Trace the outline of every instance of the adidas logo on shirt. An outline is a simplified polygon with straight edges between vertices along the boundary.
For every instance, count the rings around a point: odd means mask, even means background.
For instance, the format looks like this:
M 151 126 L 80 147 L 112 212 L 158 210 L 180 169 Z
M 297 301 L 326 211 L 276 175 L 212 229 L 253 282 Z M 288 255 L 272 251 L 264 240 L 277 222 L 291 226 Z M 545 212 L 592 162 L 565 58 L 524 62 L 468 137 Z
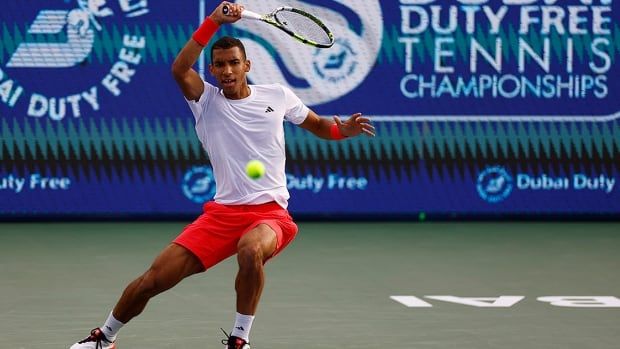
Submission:
M 265 111 L 265 113 L 273 112 L 274 110 L 272 107 L 268 106 Z

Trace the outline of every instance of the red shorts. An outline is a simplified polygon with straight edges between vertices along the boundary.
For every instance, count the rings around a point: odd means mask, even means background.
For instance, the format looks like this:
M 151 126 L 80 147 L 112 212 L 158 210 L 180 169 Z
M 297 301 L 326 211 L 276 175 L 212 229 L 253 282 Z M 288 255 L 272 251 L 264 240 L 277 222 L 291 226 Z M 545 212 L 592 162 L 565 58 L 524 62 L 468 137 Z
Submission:
M 298 230 L 287 210 L 274 202 L 256 205 L 223 205 L 210 200 L 203 207 L 203 212 L 193 223 L 189 224 L 173 242 L 187 248 L 200 259 L 206 269 L 237 253 L 237 244 L 243 235 L 260 224 L 266 224 L 275 231 L 277 238 L 276 250 L 269 258 L 273 257 L 285 248 L 294 238 Z

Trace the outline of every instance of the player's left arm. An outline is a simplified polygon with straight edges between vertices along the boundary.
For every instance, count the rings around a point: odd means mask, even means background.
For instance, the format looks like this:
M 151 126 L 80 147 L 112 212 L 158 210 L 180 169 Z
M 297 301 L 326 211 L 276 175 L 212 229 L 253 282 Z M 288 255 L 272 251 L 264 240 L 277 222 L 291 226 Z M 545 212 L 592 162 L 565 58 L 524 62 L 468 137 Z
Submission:
M 337 116 L 333 116 L 333 121 L 319 116 L 314 111 L 310 110 L 306 118 L 299 126 L 311 132 L 317 136 L 324 139 L 339 139 L 352 137 L 364 134 L 371 137 L 375 137 L 375 129 L 369 118 L 365 117 L 360 113 L 356 113 L 354 114 L 344 122 Z

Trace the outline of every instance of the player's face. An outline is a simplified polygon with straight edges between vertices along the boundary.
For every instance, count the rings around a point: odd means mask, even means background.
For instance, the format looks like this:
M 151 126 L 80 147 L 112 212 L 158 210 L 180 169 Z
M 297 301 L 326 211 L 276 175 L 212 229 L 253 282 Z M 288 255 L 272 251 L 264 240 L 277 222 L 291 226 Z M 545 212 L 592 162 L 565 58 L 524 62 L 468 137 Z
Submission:
M 233 47 L 229 49 L 217 49 L 213 50 L 213 55 L 212 62 L 210 66 L 210 72 L 215 77 L 222 88 L 226 97 L 233 99 L 243 98 L 247 96 L 247 85 L 246 74 L 250 69 L 250 61 L 245 58 L 239 47 Z

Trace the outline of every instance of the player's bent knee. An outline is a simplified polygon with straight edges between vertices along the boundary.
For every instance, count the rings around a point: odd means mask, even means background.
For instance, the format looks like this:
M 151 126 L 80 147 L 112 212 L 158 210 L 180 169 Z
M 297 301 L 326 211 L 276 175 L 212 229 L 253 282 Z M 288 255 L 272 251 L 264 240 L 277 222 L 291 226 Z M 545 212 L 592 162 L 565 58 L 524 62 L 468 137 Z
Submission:
M 263 261 L 264 257 L 263 255 L 262 248 L 257 244 L 250 244 L 244 246 L 239 249 L 237 258 L 238 258 L 239 265 L 243 268 L 253 268 L 251 269 L 259 268 L 263 265 Z

